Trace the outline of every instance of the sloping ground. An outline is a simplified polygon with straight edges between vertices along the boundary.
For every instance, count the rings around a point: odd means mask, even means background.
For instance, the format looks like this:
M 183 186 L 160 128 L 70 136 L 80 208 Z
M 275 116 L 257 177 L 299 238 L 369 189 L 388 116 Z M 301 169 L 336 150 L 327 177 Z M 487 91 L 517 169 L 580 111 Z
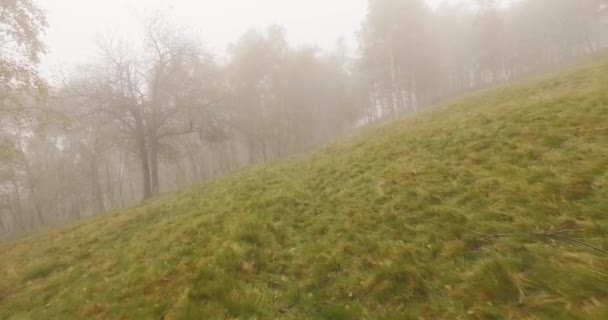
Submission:
M 0 319 L 520 319 L 608 319 L 608 176 L 608 60 L 604 57 L 563 72 L 451 102 L 431 111 L 363 131 L 312 154 L 253 168 L 212 183 L 153 201 L 115 215 L 0 246 Z

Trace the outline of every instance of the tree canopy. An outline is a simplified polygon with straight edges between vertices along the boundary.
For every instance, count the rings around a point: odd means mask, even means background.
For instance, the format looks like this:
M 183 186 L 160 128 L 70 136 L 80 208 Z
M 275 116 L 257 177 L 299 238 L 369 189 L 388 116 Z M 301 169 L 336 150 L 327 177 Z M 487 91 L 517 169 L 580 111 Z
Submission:
M 41 55 L 45 53 L 45 46 L 42 40 L 42 36 L 47 26 L 44 12 L 31 0 L 2 0 L 0 6 L 0 111 L 18 111 L 20 106 L 19 99 L 26 95 L 40 97 L 44 95 L 46 90 L 44 82 L 38 74 L 37 67 L 40 61 Z

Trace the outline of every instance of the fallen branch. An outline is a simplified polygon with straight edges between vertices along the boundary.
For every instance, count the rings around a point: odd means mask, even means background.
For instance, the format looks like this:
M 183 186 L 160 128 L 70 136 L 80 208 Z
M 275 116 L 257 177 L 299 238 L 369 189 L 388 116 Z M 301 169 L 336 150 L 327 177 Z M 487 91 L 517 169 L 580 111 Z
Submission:
M 560 229 L 555 229 L 541 232 L 537 232 L 520 234 L 519 235 L 528 236 L 544 237 L 567 240 L 587 247 L 603 253 L 608 255 L 608 251 L 593 245 L 580 240 L 562 235 L 565 233 L 579 232 L 583 230 L 577 229 L 572 229 L 558 228 Z M 497 234 L 482 235 L 481 241 L 488 241 L 492 239 L 502 238 L 507 237 L 513 236 L 517 236 L 518 234 L 514 233 L 495 233 Z
M 608 251 L 582 241 L 572 238 L 556 234 L 547 234 L 537 233 L 536 236 L 542 236 L 554 238 L 563 239 L 571 241 L 588 247 L 608 255 Z
M 605 212 L 597 209 L 585 206 L 583 207 L 585 208 L 595 212 L 603 215 L 608 217 L 608 213 Z

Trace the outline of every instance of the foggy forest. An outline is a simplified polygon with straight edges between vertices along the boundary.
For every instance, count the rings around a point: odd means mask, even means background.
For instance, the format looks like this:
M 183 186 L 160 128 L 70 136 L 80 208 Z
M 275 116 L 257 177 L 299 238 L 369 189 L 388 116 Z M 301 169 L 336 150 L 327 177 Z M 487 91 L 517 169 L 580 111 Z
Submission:
M 42 319 L 263 320 L 400 320 L 463 319 L 480 320 L 608 320 L 608 27 L 608 0 L 0 0 L 0 320 Z
M 198 38 L 160 12 L 139 20 L 144 37 L 134 44 L 108 37 L 98 40 L 97 59 L 59 76 L 61 81 L 49 84 L 35 69 L 46 50 L 42 39 L 47 25 L 44 12 L 31 0 L 11 0 L 3 2 L 0 16 L 2 80 L 0 114 L 0 231 L 3 238 L 133 205 L 139 201 L 233 172 L 244 167 L 308 151 L 356 128 L 416 111 L 443 99 L 506 82 L 540 70 L 545 70 L 599 50 L 608 40 L 606 0 L 525 0 L 506 3 L 496 0 L 480 0 L 431 8 L 423 1 L 370 0 L 367 14 L 358 31 L 358 46 L 352 49 L 339 41 L 333 50 L 322 50 L 313 45 L 293 47 L 286 42 L 286 30 L 278 25 L 252 30 L 233 41 L 222 58 L 204 48 Z

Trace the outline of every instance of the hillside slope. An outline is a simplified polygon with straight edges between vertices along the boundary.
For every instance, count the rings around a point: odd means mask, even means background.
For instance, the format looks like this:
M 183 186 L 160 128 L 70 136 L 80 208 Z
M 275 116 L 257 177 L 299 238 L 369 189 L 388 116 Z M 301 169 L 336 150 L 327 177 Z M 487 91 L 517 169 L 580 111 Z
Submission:
M 156 199 L 141 206 L 74 226 L 0 245 L 0 319 L 529 319 L 608 319 L 608 59 L 603 57 L 568 70 L 455 101 L 422 113 L 360 132 L 309 155 L 298 156 L 279 162 L 258 166 L 190 190 Z

